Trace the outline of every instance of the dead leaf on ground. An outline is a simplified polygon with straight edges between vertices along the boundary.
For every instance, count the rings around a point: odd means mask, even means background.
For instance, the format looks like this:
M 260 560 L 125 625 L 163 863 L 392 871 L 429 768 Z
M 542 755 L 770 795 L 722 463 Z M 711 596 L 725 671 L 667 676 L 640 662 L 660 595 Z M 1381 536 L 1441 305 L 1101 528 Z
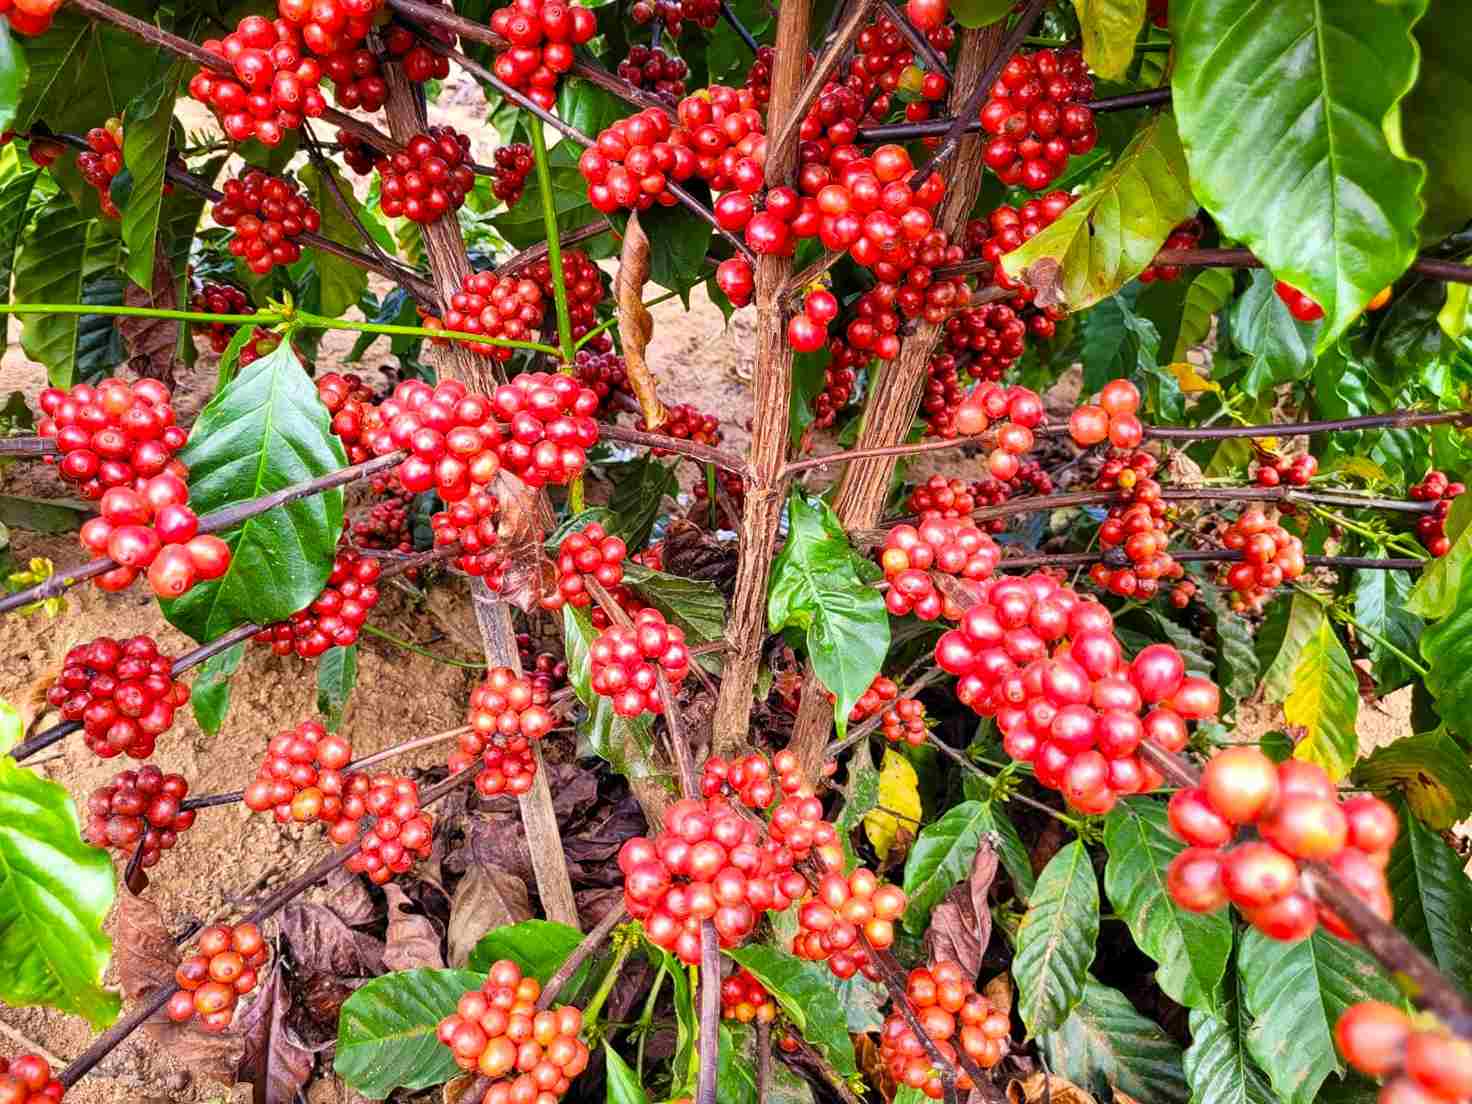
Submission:
M 527 886 L 521 879 L 504 871 L 489 867 L 476 866 L 469 869 L 456 888 L 452 901 L 447 935 L 449 951 L 449 966 L 463 967 L 477 943 L 489 931 L 531 918 L 531 911 Z
M 1022 1080 L 1013 1080 L 1007 1085 L 1006 1094 L 1011 1104 L 1037 1104 L 1049 1100 L 1054 1104 L 1096 1104 L 1095 1099 L 1090 1093 L 1062 1077 L 1040 1071 Z
M 956 885 L 933 910 L 931 924 L 924 938 L 927 960 L 932 961 L 953 961 L 959 964 L 968 977 L 976 978 L 991 934 L 991 914 L 988 905 L 988 895 L 998 868 L 998 856 L 994 834 L 989 833 L 981 839 L 968 877 Z
M 384 943 L 373 936 L 352 930 L 329 908 L 312 903 L 298 902 L 286 907 L 281 918 L 281 931 L 295 965 L 295 986 L 302 1009 L 315 1031 L 302 1028 L 314 1041 L 318 1033 L 329 1038 L 334 1037 L 342 1005 L 358 986 L 383 972 Z
M 383 886 L 388 905 L 388 924 L 383 961 L 385 968 L 394 971 L 419 968 L 443 968 L 445 964 L 440 951 L 440 937 L 427 917 L 409 911 L 411 903 L 406 893 L 392 881 Z
M 315 1068 L 316 1054 L 301 1042 L 285 1021 L 292 1003 L 285 979 L 283 968 L 278 958 L 272 965 L 254 1000 L 238 1015 L 232 1030 L 243 1042 L 243 1050 L 236 1071 L 238 1081 L 253 1085 L 253 1104 L 291 1104 Z
M 645 352 L 653 332 L 653 319 L 642 301 L 643 290 L 649 279 L 651 267 L 649 240 L 640 223 L 637 212 L 630 212 L 613 289 L 618 313 L 618 326 L 628 381 L 640 405 L 645 425 L 655 431 L 668 419 L 668 413 L 658 396 L 655 381 L 646 360 Z

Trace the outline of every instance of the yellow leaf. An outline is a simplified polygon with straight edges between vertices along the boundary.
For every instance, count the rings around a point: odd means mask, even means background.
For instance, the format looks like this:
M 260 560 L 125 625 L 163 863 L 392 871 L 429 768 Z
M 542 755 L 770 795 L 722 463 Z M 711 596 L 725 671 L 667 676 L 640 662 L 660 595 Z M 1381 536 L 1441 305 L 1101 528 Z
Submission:
M 902 819 L 898 820 L 890 813 L 877 808 L 866 814 L 864 824 L 867 837 L 881 859 L 887 855 L 901 824 L 913 834 L 917 831 L 921 808 L 917 774 L 908 760 L 891 749 L 887 749 L 882 760 L 878 789 L 878 805 L 900 815 Z
M 1333 464 L 1332 470 L 1337 473 L 1346 473 L 1360 478 L 1370 483 L 1384 483 L 1389 481 L 1389 477 L 1381 467 L 1366 458 L 1357 456 L 1347 456 L 1341 458 Z
M 1177 361 L 1168 366 L 1169 371 L 1174 375 L 1182 391 L 1189 394 L 1211 391 L 1220 392 L 1220 385 L 1203 377 L 1197 372 L 1196 367 L 1187 361 Z

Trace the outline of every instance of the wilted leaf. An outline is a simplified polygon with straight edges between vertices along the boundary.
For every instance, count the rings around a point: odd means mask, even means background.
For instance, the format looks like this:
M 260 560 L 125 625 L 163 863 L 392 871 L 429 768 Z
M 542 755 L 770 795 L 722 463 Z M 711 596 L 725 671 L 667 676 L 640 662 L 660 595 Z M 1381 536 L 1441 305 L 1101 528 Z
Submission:
M 1412 812 L 1434 830 L 1445 830 L 1472 813 L 1472 770 L 1465 751 L 1443 727 L 1435 731 L 1402 738 L 1379 748 L 1357 765 L 1352 775 L 1353 783 L 1382 795 L 1398 792 L 1403 794 Z
M 410 912 L 411 902 L 402 889 L 392 881 L 383 886 L 388 906 L 388 924 L 383 960 L 385 968 L 398 971 L 414 969 L 444 967 L 444 962 L 440 952 L 440 938 L 428 917 Z
M 922 810 L 918 787 L 918 776 L 908 760 L 891 749 L 886 749 L 879 774 L 878 795 L 877 807 L 868 812 L 864 818 L 865 832 L 880 858 L 886 857 L 897 833 L 901 828 L 914 832 Z M 892 813 L 900 813 L 905 819 L 896 818 Z
M 458 967 L 465 965 L 477 943 L 486 933 L 530 918 L 531 912 L 526 884 L 519 878 L 504 871 L 478 865 L 470 868 L 457 886 L 451 904 L 451 915 L 447 934 L 450 965 Z
M 1083 40 L 1084 57 L 1090 69 L 1105 79 L 1118 80 L 1124 77 L 1135 52 L 1135 42 L 1143 24 L 1146 11 L 1146 0 L 1074 0 Z
M 231 1031 L 242 1039 L 244 1049 L 235 1074 L 238 1080 L 253 1085 L 253 1104 L 284 1104 L 293 1100 L 309 1078 L 315 1065 L 315 1054 L 302 1043 L 286 1022 L 292 1004 L 280 959 L 274 961 L 252 1002 L 238 1015 Z
M 979 842 L 968 878 L 953 888 L 931 912 L 930 925 L 924 937 L 927 961 L 950 961 L 958 963 L 968 977 L 976 978 L 991 933 L 991 914 L 988 905 L 988 894 L 999 865 L 997 853 L 990 839 L 984 836 Z
M 614 295 L 617 306 L 619 335 L 629 383 L 639 403 L 646 425 L 651 429 L 658 429 L 668 418 L 667 412 L 657 393 L 656 383 L 645 358 L 645 352 L 653 331 L 653 319 L 642 301 L 643 290 L 650 277 L 650 243 L 636 211 L 629 214 L 621 251 L 619 268 L 614 283 Z
M 1010 1104 L 1082 1104 L 1095 1104 L 1095 1098 L 1088 1092 L 1062 1077 L 1039 1071 L 1022 1080 L 1013 1080 L 1007 1084 L 1006 1097 Z

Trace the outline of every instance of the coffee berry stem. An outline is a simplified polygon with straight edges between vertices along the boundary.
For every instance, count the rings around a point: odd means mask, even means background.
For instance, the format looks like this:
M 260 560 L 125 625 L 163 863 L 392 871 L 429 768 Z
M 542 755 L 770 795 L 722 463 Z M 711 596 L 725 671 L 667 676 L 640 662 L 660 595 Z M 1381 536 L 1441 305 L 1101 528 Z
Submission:
M 759 50 L 759 44 L 752 34 L 744 25 L 729 4 L 728 0 L 720 0 L 720 14 L 736 32 L 750 51 L 754 54 Z
M 597 1018 L 621 973 L 626 961 L 639 942 L 639 937 L 627 932 L 615 934 L 613 941 L 615 949 L 613 959 L 603 977 L 598 988 L 583 1009 L 583 1017 L 585 1028 L 596 1029 Z
M 560 352 L 564 371 L 571 371 L 576 350 L 573 340 L 565 276 L 563 270 L 559 229 L 546 140 L 541 120 L 534 116 L 528 121 L 548 249 L 548 263 L 552 278 Z
M 1337 620 L 1353 629 L 1357 635 L 1370 639 L 1396 656 L 1423 679 L 1429 676 L 1430 669 L 1398 647 L 1384 636 L 1364 625 L 1345 609 L 1335 606 L 1329 606 L 1331 615 Z M 1314 593 L 1296 585 L 1294 590 L 1312 595 Z
M 863 1099 L 857 1095 L 819 1051 L 810 1044 L 798 1032 L 789 1032 L 788 1036 L 797 1044 L 797 1053 L 802 1054 L 807 1061 L 821 1073 L 826 1083 L 845 1104 L 864 1104 Z
M 627 917 L 627 910 L 624 902 L 620 899 L 583 939 L 543 987 L 536 1003 L 537 1010 L 541 1011 L 549 1008 L 567 983 L 582 965 L 602 944 L 609 936 L 613 929 Z

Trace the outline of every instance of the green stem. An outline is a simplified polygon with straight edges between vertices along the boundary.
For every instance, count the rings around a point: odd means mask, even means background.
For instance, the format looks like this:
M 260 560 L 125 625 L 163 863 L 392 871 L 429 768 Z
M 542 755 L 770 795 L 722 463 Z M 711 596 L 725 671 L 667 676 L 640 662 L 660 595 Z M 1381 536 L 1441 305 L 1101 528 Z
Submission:
M 1359 622 L 1352 614 L 1336 607 L 1330 611 L 1336 619 L 1354 628 L 1357 633 L 1377 643 L 1403 661 L 1423 679 L 1430 675 L 1428 668 L 1391 642 L 1382 635 Z
M 458 660 L 440 655 L 413 643 L 394 636 L 375 626 L 365 623 L 361 628 L 362 632 L 374 636 L 403 649 L 447 665 L 464 669 L 481 670 L 486 669 L 486 664 Z
M 711 531 L 716 531 L 719 527 L 719 515 L 717 499 L 717 474 L 714 464 L 706 463 L 705 468 L 705 478 L 709 510 L 709 520 Z
M 288 320 L 283 314 L 264 312 L 250 315 L 220 314 L 139 307 L 79 304 L 0 304 L 0 314 L 17 314 L 93 315 L 154 318 L 184 321 L 245 325 L 269 326 L 279 324 Z
M 636 938 L 626 937 L 618 941 L 614 959 L 602 980 L 597 991 L 585 1007 L 583 1014 L 585 1028 L 596 1024 L 598 1015 L 620 974 L 625 962 L 638 942 Z
M 638 1032 L 636 1070 L 640 1083 L 643 1084 L 643 1070 L 646 1040 L 652 1024 L 654 1010 L 668 971 L 667 963 L 661 958 L 658 972 L 647 999 L 638 1024 Z
M 1386 548 L 1395 548 L 1408 554 L 1420 558 L 1425 558 L 1424 551 L 1419 545 L 1406 539 L 1403 534 L 1385 533 L 1378 533 L 1335 512 L 1307 502 L 1304 506 L 1313 514 L 1323 520 L 1328 521 L 1377 545 Z
M 461 341 L 534 351 L 554 356 L 560 356 L 559 349 L 541 343 L 491 337 L 448 330 L 332 319 L 299 310 L 294 316 L 294 320 L 307 327 L 399 336 L 414 336 L 445 340 Z
M 618 321 L 616 316 L 601 323 L 577 340 L 574 346 L 575 350 L 580 350 L 592 340 L 616 326 Z M 645 309 L 651 309 L 676 296 L 679 292 L 673 291 L 668 291 L 663 294 L 642 304 Z
M 552 275 L 560 350 L 564 372 L 571 372 L 575 354 L 562 258 L 560 236 L 548 155 L 542 121 L 534 115 L 528 115 L 527 122 L 531 135 L 548 249 L 548 264 Z

